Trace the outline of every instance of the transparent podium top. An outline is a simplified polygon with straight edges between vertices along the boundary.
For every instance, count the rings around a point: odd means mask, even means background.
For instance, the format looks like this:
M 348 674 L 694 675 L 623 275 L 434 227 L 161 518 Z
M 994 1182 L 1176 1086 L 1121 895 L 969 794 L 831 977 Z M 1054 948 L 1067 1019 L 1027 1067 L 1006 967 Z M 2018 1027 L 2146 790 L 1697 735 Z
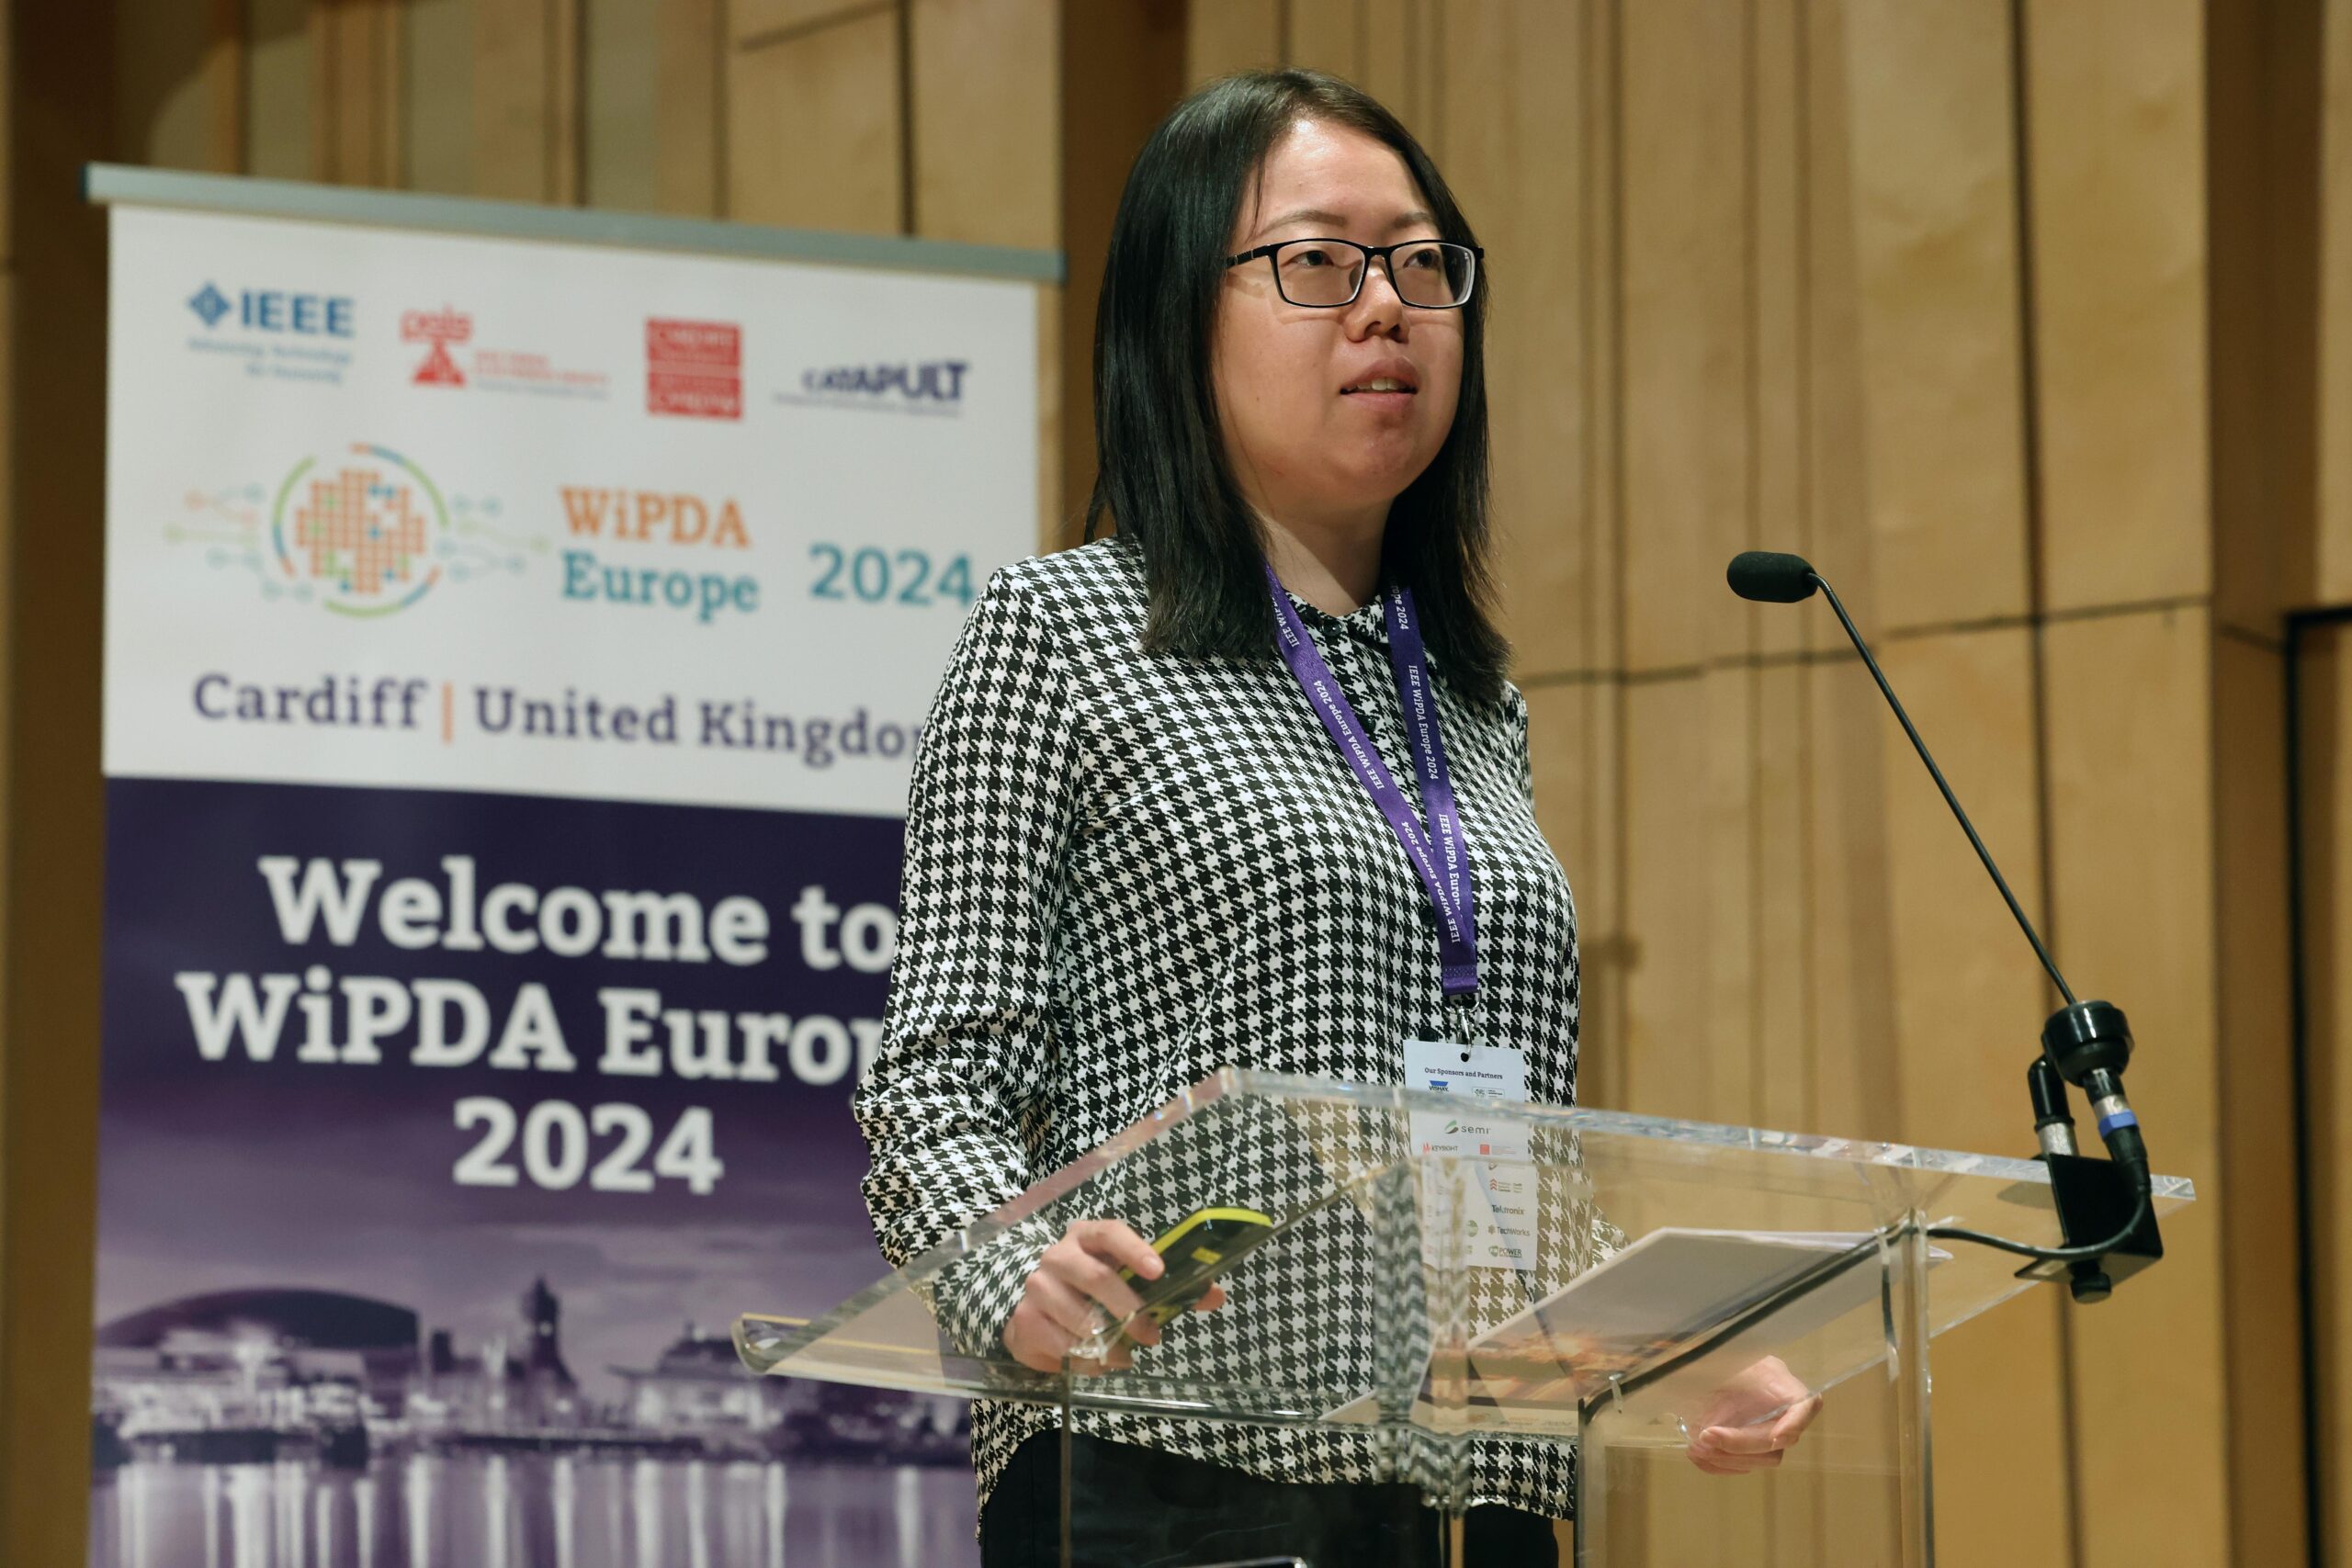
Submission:
M 1816 1393 L 1887 1357 L 1887 1274 L 1895 1237 L 1949 1221 L 2042 1246 L 2064 1241 L 2040 1162 L 1284 1077 L 1227 1069 L 821 1317 L 805 1322 L 747 1314 L 734 1326 L 742 1360 L 763 1373 L 1161 1417 L 1293 1426 L 1392 1427 L 1542 1439 L 1573 1438 L 1582 1411 L 1605 1399 L 1620 1430 L 1679 1442 L 1706 1392 L 1761 1355 L 1775 1355 Z M 1246 1217 L 1194 1233 L 1168 1250 L 1173 1266 L 1205 1235 L 1228 1301 L 1215 1312 L 1182 1314 L 1124 1370 L 1080 1377 L 1039 1373 L 1012 1360 L 1001 1333 L 1042 1250 L 1077 1219 L 1120 1218 L 1148 1239 L 1166 1235 L 1205 1210 Z M 1938 1243 L 1924 1248 L 1925 1315 L 1938 1333 L 2030 1287 L 2015 1258 L 1975 1246 Z M 2155 1179 L 2158 1218 L 2193 1199 L 2188 1181 Z M 1097 1361 L 1120 1340 L 1121 1326 L 1104 1320 L 1075 1354 Z

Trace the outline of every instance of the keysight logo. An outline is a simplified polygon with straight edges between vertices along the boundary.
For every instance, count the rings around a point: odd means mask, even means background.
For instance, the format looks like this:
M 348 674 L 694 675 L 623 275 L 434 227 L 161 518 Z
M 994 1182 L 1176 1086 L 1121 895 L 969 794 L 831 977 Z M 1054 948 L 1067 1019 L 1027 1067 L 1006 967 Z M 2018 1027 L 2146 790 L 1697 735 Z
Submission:
M 208 329 L 216 326 L 220 318 L 232 311 L 232 306 L 212 283 L 208 282 L 198 293 L 188 299 L 187 304 L 198 315 Z

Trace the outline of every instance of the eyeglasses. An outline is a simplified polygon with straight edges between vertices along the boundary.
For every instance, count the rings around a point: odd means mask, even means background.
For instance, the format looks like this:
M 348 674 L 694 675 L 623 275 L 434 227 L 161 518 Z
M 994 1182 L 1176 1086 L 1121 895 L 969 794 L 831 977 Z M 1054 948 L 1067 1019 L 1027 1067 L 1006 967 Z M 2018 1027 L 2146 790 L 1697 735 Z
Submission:
M 1356 301 L 1373 257 L 1384 260 L 1393 287 L 1403 303 L 1423 309 L 1451 309 L 1464 306 L 1472 295 L 1482 248 L 1443 242 L 1419 240 L 1384 246 L 1369 246 L 1337 238 L 1306 238 L 1268 244 L 1226 258 L 1228 270 L 1262 256 L 1269 259 L 1281 297 L 1295 306 L 1340 309 Z

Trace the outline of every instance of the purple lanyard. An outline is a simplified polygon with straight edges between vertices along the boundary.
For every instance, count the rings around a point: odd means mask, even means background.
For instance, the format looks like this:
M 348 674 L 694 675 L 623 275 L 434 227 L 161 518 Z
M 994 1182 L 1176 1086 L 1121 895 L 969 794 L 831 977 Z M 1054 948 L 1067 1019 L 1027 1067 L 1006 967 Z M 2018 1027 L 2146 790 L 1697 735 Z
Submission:
M 1408 739 L 1429 829 L 1424 827 L 1368 736 L 1270 565 L 1265 569 L 1278 620 L 1278 638 L 1285 661 L 1361 786 L 1378 807 L 1414 866 L 1436 912 L 1442 988 L 1449 1001 L 1469 999 L 1477 985 L 1473 886 L 1464 840 L 1442 739 L 1425 651 L 1409 591 L 1396 587 L 1383 597 L 1390 660 L 1408 725 Z

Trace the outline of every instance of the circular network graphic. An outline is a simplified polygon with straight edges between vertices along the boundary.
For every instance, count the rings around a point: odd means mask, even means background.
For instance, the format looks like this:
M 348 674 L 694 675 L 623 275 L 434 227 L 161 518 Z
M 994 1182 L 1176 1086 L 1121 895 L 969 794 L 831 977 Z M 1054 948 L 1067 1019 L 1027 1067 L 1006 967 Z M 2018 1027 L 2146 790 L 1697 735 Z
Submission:
M 283 577 L 318 594 L 325 608 L 351 616 L 381 616 L 416 604 L 444 575 L 434 557 L 444 552 L 450 522 L 447 505 L 434 482 L 409 459 L 384 446 L 356 442 L 345 454 L 332 458 L 306 457 L 288 473 L 277 490 L 271 514 L 271 536 Z

